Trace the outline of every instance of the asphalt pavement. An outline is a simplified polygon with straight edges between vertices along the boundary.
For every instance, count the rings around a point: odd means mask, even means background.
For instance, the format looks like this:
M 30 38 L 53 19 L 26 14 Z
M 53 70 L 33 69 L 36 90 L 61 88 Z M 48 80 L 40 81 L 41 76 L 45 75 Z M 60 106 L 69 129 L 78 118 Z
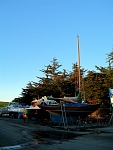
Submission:
M 113 127 L 112 125 L 108 126 L 104 126 L 100 128 L 87 128 L 89 129 L 83 131 L 77 130 L 76 126 L 72 126 L 72 127 L 67 129 L 57 128 L 49 126 L 39 124 L 34 122 L 30 122 L 26 123 L 21 120 L 5 118 L 0 118 L 0 150 L 12 150 L 16 149 L 25 150 L 25 149 L 30 150 L 76 150 L 93 150 L 97 149 L 102 150 L 112 150 L 113 148 Z

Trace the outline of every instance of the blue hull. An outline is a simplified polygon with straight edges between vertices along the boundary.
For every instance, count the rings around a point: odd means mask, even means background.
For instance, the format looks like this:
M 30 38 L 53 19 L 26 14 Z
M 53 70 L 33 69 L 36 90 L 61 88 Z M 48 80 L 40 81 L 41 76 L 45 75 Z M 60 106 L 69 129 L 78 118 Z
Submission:
M 66 123 L 70 124 L 74 122 L 74 121 L 78 119 L 75 117 L 64 117 L 58 114 L 54 114 L 50 113 L 50 117 L 51 121 L 55 124 L 66 124 Z

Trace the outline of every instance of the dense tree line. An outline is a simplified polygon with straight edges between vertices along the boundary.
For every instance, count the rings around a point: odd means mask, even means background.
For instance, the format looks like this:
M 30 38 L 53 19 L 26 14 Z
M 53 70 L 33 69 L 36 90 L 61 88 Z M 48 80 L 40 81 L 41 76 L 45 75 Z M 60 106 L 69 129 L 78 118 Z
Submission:
M 25 104 L 30 105 L 33 98 L 40 98 L 43 96 L 48 96 L 52 95 L 54 97 L 74 96 L 76 96 L 77 95 L 79 91 L 78 82 L 78 67 L 77 63 L 72 65 L 72 71 L 69 72 L 65 69 L 64 68 L 61 72 L 60 67 L 63 65 L 59 64 L 59 63 L 56 58 L 53 58 L 53 59 L 49 65 L 45 66 L 45 69 L 39 70 L 44 73 L 44 77 L 38 77 L 37 75 L 38 82 L 34 82 L 32 81 L 27 84 L 26 88 L 23 88 L 22 90 L 21 97 L 17 98 L 16 98 L 12 101 L 18 101 Z M 109 95 L 108 90 L 109 88 L 113 88 L 113 51 L 107 55 L 107 59 L 108 67 L 101 67 L 95 66 L 97 70 L 97 73 L 96 71 L 92 71 L 84 70 L 86 69 L 80 67 L 81 77 L 80 75 L 81 80 L 80 89 L 81 89 L 82 99 L 84 99 L 93 103 L 98 102 L 103 102 L 107 104 L 109 104 Z

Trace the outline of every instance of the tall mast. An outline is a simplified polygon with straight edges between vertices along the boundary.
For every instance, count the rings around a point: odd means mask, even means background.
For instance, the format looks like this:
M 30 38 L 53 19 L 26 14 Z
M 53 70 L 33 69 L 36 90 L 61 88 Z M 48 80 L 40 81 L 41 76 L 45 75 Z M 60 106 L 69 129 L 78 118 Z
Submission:
M 80 49 L 79 36 L 77 34 L 77 42 L 78 54 L 78 84 L 79 90 L 78 88 L 80 94 L 81 89 L 80 88 Z

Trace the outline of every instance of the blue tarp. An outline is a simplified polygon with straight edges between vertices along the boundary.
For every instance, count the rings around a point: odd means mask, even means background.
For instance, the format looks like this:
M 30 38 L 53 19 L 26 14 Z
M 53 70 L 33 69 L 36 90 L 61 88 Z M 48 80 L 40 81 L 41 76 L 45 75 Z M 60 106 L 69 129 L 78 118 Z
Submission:
M 109 97 L 111 98 L 113 95 L 113 89 L 110 88 L 109 91 Z
M 113 108 L 113 89 L 110 88 L 109 91 L 109 95 L 112 106 Z
M 66 103 L 65 106 L 72 106 L 70 107 L 75 106 L 73 107 L 78 106 L 86 106 L 88 104 L 84 103 Z

